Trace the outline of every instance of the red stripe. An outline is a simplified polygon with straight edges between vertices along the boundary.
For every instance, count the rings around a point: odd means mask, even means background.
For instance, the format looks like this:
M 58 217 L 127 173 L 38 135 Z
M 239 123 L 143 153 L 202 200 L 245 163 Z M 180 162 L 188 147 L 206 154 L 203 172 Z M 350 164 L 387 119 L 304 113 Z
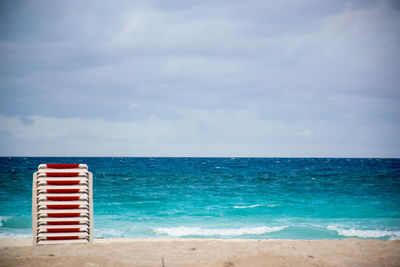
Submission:
M 62 169 L 78 168 L 79 166 L 79 164 L 46 164 L 47 166 L 47 168 Z
M 47 184 L 52 185 L 70 185 L 79 184 L 80 181 L 78 180 L 73 180 L 69 181 L 47 181 Z
M 79 192 L 80 189 L 47 189 L 46 191 L 49 193 L 75 193 Z
M 75 217 L 80 216 L 80 213 L 47 213 L 47 216 L 50 217 Z
M 50 225 L 65 225 L 74 224 L 78 224 L 81 222 L 77 221 L 48 221 L 47 224 Z
M 80 237 L 76 236 L 61 236 L 57 237 L 47 237 L 47 240 L 64 240 L 73 239 L 77 239 Z
M 79 175 L 79 172 L 46 172 L 46 176 L 51 177 L 74 177 Z
M 58 201 L 64 201 L 79 200 L 80 197 L 78 196 L 47 196 L 47 200 Z
M 75 209 L 79 208 L 79 205 L 47 205 L 47 208 L 52 209 Z
M 77 232 L 81 229 L 79 228 L 47 228 L 47 232 Z

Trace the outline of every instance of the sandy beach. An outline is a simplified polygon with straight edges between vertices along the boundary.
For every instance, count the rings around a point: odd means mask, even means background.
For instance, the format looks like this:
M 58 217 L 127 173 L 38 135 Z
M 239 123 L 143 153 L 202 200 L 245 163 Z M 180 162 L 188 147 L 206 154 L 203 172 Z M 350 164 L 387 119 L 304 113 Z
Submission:
M 400 240 L 387 241 L 350 239 L 338 240 L 256 240 L 234 239 L 225 240 L 217 239 L 97 239 L 90 245 L 80 244 L 68 245 L 32 246 L 30 239 L 0 239 L 0 266 L 166 266 L 302 266 L 400 266 Z

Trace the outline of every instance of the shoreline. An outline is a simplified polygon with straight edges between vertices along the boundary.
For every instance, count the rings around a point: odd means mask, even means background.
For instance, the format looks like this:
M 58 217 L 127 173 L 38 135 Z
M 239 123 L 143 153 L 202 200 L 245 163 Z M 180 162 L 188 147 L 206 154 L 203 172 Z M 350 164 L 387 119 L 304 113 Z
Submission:
M 69 244 L 33 246 L 31 238 L 11 239 L 0 239 L 0 266 L 73 266 L 77 265 L 98 266 L 107 266 L 111 265 L 122 266 L 400 266 L 400 240 L 353 239 L 311 240 L 267 239 L 207 239 L 193 238 L 189 239 L 177 238 L 143 238 L 133 239 L 115 238 L 95 239 L 92 244 Z

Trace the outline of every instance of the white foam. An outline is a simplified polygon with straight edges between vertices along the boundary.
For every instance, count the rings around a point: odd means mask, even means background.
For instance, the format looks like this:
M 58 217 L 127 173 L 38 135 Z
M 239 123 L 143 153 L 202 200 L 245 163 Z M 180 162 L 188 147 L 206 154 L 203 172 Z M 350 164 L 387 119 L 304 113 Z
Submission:
M 0 216 L 0 227 L 5 226 L 2 224 L 11 218 L 11 216 L 10 216 Z
M 234 206 L 233 208 L 239 209 L 252 208 L 261 206 L 261 204 L 254 204 L 256 205 L 244 206 Z
M 400 239 L 400 231 L 375 230 L 363 230 L 351 228 L 347 229 L 341 228 L 334 225 L 328 225 L 327 228 L 329 230 L 335 231 L 340 235 L 344 236 L 348 236 L 355 237 L 353 236 L 364 238 L 371 238 L 388 237 L 391 239 Z
M 277 232 L 282 230 L 286 228 L 286 226 L 272 227 L 263 226 L 257 227 L 228 228 L 214 229 L 209 229 L 197 227 L 190 227 L 180 226 L 182 227 L 156 228 L 151 229 L 157 234 L 164 234 L 175 237 L 190 236 L 229 236 L 252 235 L 259 235 L 272 232 Z
M 242 206 L 235 206 L 232 208 L 238 209 L 242 209 L 253 208 L 262 206 L 266 206 L 270 208 L 277 206 L 279 206 L 279 204 L 254 204 L 256 205 Z
M 0 233 L 0 239 L 17 238 L 31 238 L 32 236 L 32 234 L 24 233 L 20 233 L 6 232 L 2 232 L 4 233 Z
M 123 233 L 121 231 L 114 229 L 96 229 L 94 234 L 95 236 L 95 238 L 104 237 L 109 237 L 118 238 L 123 237 Z

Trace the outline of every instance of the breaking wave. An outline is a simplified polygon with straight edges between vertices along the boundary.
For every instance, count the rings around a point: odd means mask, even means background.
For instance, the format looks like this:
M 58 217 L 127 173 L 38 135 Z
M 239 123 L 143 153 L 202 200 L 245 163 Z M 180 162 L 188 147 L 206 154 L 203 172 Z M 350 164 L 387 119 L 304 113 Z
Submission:
M 328 230 L 335 231 L 340 235 L 350 237 L 371 238 L 379 238 L 388 237 L 391 239 L 400 239 L 400 231 L 375 230 L 363 230 L 351 228 L 347 229 L 341 228 L 334 225 L 328 225 L 327 228 Z
M 190 236 L 230 236 L 253 235 L 259 235 L 272 232 L 277 232 L 282 230 L 286 228 L 286 226 L 272 227 L 263 226 L 257 227 L 228 228 L 215 229 L 211 229 L 196 227 L 186 227 L 182 226 L 180 227 L 158 228 L 151 229 L 157 234 L 165 234 L 169 236 L 175 237 Z

